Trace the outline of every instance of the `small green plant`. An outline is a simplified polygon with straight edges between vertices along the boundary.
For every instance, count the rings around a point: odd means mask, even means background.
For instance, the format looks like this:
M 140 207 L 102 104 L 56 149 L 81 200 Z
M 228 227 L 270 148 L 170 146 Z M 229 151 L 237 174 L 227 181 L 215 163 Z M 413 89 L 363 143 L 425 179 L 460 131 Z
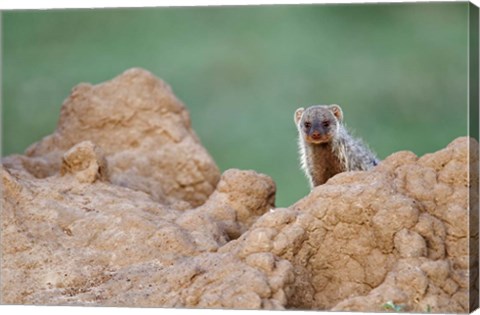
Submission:
M 428 304 L 427 303 L 426 311 L 427 313 L 431 313 L 432 310 L 430 305 Z
M 392 310 L 398 312 L 403 311 L 401 310 L 405 307 L 402 305 L 397 305 L 392 301 L 387 301 L 384 305 L 383 303 L 383 308 L 386 310 Z

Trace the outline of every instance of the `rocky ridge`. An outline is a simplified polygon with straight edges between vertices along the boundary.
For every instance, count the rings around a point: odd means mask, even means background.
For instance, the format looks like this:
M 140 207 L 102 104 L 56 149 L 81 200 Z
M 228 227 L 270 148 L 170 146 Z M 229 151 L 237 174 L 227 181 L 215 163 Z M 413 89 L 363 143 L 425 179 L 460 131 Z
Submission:
M 112 80 L 98 85 L 79 84 L 63 104 L 56 132 L 27 148 L 25 155 L 11 155 L 2 160 L 2 236 L 1 302 L 11 304 L 40 304 L 261 309 L 296 309 L 384 311 L 390 303 L 403 311 L 424 312 L 467 312 L 474 301 L 469 292 L 478 298 L 478 288 L 470 285 L 478 282 L 478 260 L 470 255 L 468 244 L 479 236 L 469 231 L 469 221 L 478 222 L 478 212 L 469 213 L 469 200 L 478 200 L 478 175 L 469 172 L 469 162 L 478 161 L 478 143 L 468 138 L 458 138 L 440 151 L 419 157 L 408 151 L 394 153 L 371 171 L 340 173 L 288 208 L 274 208 L 275 184 L 270 177 L 251 171 L 231 169 L 222 174 L 191 128 L 188 111 L 166 84 L 145 70 L 131 69 Z

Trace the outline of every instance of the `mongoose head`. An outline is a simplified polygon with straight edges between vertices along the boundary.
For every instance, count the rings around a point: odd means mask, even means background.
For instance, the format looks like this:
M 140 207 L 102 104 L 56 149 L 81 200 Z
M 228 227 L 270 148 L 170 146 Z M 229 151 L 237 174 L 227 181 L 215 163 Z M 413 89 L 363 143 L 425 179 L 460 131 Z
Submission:
M 330 142 L 337 132 L 340 125 L 343 119 L 343 114 L 339 105 L 316 105 L 306 108 L 308 109 L 299 108 L 295 111 L 294 120 L 301 136 L 306 143 L 317 144 L 327 143 Z

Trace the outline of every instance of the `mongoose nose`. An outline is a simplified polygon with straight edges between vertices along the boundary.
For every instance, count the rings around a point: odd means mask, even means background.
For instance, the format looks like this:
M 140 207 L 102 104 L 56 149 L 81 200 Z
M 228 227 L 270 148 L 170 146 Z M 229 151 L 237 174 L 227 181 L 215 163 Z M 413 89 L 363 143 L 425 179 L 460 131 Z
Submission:
M 314 131 L 311 136 L 311 138 L 315 140 L 319 140 L 321 138 L 321 134 L 317 131 Z

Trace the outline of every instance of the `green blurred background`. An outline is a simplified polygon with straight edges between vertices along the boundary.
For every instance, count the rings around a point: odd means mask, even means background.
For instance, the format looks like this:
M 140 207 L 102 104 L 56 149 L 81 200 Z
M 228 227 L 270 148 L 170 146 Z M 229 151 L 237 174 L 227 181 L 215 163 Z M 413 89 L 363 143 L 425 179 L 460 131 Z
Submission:
M 277 206 L 288 206 L 309 192 L 308 184 L 298 165 L 297 134 L 293 121 L 293 111 L 300 106 L 336 103 L 342 106 L 348 127 L 367 142 L 382 159 L 398 150 L 410 150 L 419 155 L 441 149 L 456 137 L 467 135 L 467 31 L 468 3 L 375 4 L 363 5 L 302 5 L 226 7 L 67 10 L 45 11 L 7 11 L 2 13 L 2 54 L 3 156 L 22 152 L 32 143 L 51 133 L 55 129 L 61 105 L 73 86 L 81 82 L 98 83 L 110 79 L 131 67 L 143 67 L 170 83 L 176 95 L 189 107 L 194 129 L 223 172 L 229 168 L 252 169 L 271 176 L 277 184 Z

